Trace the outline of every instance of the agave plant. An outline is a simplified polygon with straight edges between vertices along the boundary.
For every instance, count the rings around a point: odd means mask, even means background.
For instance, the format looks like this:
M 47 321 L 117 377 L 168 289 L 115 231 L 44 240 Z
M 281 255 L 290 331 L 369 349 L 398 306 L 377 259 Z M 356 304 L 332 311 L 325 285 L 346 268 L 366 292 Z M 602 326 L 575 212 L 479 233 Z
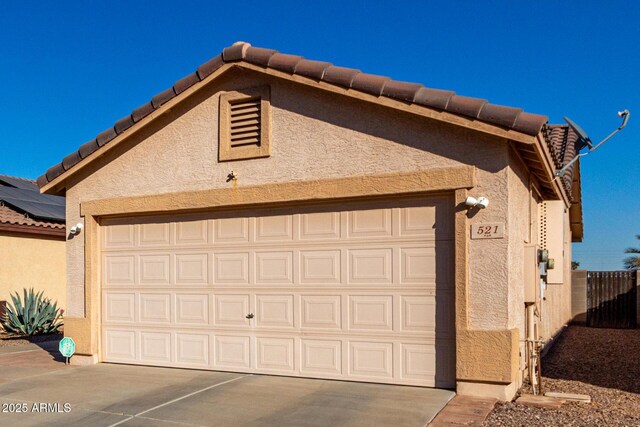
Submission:
M 62 325 L 62 310 L 57 307 L 57 302 L 52 303 L 48 298 L 44 298 L 44 291 L 36 293 L 32 287 L 29 291 L 23 289 L 23 298 L 22 300 L 17 292 L 11 295 L 13 303 L 6 304 L 5 315 L 0 321 L 6 332 L 12 334 L 29 336 L 52 333 L 58 330 Z

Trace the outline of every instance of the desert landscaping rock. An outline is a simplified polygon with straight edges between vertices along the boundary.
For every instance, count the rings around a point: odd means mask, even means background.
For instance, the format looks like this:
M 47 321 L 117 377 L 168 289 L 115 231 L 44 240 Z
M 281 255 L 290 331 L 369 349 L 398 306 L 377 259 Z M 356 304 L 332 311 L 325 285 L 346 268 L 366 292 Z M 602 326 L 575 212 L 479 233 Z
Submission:
M 8 335 L 3 332 L 0 332 L 0 347 L 20 346 L 31 343 L 40 343 L 54 341 L 58 341 L 62 339 L 63 335 L 62 333 L 54 334 L 43 335 L 28 337 L 15 337 Z
M 640 329 L 602 329 L 579 326 L 569 326 L 543 360 L 542 368 L 543 376 L 543 391 L 585 394 L 591 396 L 593 403 L 583 403 L 567 401 L 561 408 L 554 410 L 529 407 L 512 402 L 497 404 L 494 410 L 485 421 L 484 426 L 594 426 L 598 425 L 615 426 L 640 426 Z M 521 392 L 531 393 L 526 385 Z

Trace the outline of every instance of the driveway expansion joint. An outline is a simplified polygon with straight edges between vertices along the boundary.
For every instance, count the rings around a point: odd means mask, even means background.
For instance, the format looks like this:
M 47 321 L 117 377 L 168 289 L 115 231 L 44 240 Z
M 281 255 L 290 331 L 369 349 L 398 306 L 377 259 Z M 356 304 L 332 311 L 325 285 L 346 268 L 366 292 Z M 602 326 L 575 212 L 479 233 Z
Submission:
M 247 374 L 225 381 L 218 383 L 212 385 L 171 400 L 161 404 L 140 412 L 125 419 L 110 425 L 109 427 L 114 427 L 120 425 L 133 419 L 138 417 L 143 418 L 148 418 L 140 416 L 155 410 L 177 402 L 196 395 L 209 390 L 244 378 L 252 376 L 252 374 Z

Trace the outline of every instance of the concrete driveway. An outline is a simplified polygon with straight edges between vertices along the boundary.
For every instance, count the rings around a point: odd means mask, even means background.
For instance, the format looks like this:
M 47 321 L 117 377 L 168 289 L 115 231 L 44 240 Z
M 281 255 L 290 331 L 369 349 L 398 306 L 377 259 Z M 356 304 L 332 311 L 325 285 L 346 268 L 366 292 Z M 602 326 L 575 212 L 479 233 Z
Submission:
M 398 386 L 218 372 L 108 364 L 80 367 L 65 366 L 60 359 L 55 358 L 56 351 L 31 344 L 26 346 L 0 349 L 0 425 L 34 426 L 38 425 L 143 426 L 210 425 L 290 426 L 374 426 L 425 426 L 444 407 L 455 393 L 445 390 Z M 16 413 L 22 409 L 27 413 Z

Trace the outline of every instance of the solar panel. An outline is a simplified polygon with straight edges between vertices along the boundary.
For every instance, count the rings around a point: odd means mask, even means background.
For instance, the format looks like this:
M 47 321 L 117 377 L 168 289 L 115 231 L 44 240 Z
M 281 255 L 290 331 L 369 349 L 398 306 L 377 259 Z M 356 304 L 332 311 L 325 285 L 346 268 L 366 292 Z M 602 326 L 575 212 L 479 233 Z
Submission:
M 17 188 L 26 190 L 37 191 L 39 192 L 39 188 L 38 185 L 32 182 L 4 175 L 0 175 L 0 183 L 4 183 L 6 185 Z
M 26 213 L 31 217 L 44 220 L 59 221 L 65 221 L 65 209 L 63 206 L 59 206 L 48 204 L 44 204 L 8 198 L 3 198 L 1 202 L 11 207 Z
M 48 220 L 61 222 L 65 220 L 65 198 L 63 197 L 40 194 L 39 191 L 35 191 L 26 189 L 0 186 L 0 201 L 14 209 L 18 210 L 27 214 L 34 219 Z
M 64 197 L 48 195 L 33 191 L 24 189 L 9 187 L 0 187 L 0 201 L 4 198 L 11 198 L 24 201 L 64 206 L 65 204 L 65 199 Z

